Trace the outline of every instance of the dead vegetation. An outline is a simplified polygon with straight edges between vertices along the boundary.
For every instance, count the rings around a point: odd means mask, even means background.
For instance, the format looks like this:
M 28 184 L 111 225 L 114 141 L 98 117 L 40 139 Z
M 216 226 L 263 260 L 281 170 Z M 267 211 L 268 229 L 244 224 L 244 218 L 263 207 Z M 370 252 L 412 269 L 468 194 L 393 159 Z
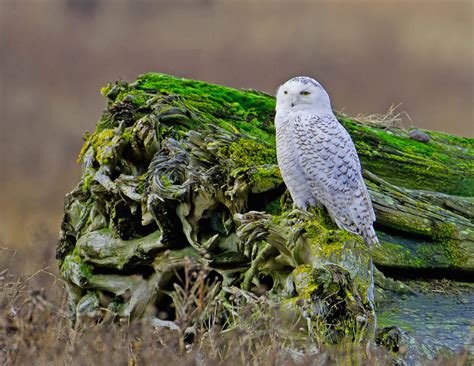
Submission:
M 385 113 L 377 114 L 359 114 L 351 118 L 355 121 L 365 124 L 380 128 L 384 128 L 388 129 L 393 128 L 405 128 L 408 127 L 404 125 L 403 121 L 406 120 L 410 121 L 410 125 L 413 126 L 413 122 L 409 115 L 406 111 L 400 111 L 401 104 L 392 104 Z M 339 114 L 344 115 L 343 111 L 340 111 Z
M 181 280 L 174 284 L 175 290 L 174 308 L 176 319 L 173 327 L 165 322 L 153 324 L 146 320 L 130 322 L 105 317 L 99 318 L 92 317 L 76 328 L 72 328 L 66 312 L 66 296 L 62 281 L 44 267 L 30 275 L 16 276 L 7 268 L 0 273 L 0 364 L 5 365 L 96 365 L 100 364 L 121 365 L 165 364 L 170 365 L 360 365 L 394 364 L 393 356 L 384 348 L 379 346 L 368 347 L 345 342 L 337 346 L 323 346 L 319 349 L 312 343 L 297 316 L 291 320 L 281 318 L 278 312 L 265 298 L 254 295 L 253 302 L 244 301 L 247 294 L 236 292 L 233 309 L 223 309 L 221 303 L 213 304 L 209 300 L 218 283 L 208 279 L 209 272 L 205 268 L 198 270 L 187 267 Z M 440 360 L 432 365 L 462 365 L 467 355 L 462 355 L 455 360 Z M 213 317 L 200 317 L 207 312 L 212 307 Z M 303 335 L 301 338 L 287 338 L 288 333 Z M 10 259 L 4 251 L 1 260 L 5 262 Z M 44 287 L 37 289 L 38 283 Z

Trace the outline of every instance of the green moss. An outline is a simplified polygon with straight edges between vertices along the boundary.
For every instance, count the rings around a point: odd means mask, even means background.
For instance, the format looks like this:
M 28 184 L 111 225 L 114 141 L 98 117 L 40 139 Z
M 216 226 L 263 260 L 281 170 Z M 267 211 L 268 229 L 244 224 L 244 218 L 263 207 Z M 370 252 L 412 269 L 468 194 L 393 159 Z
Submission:
M 318 288 L 319 286 L 315 278 L 315 269 L 310 265 L 300 265 L 294 269 L 291 275 L 297 292 L 299 296 L 303 298 L 310 299 L 313 294 Z
M 377 315 L 377 325 L 379 328 L 397 326 L 402 328 L 405 330 L 412 330 L 413 328 L 411 324 L 401 321 L 399 315 L 398 317 L 394 311 L 390 312 L 386 311 L 384 312 L 378 312 Z
M 87 284 L 93 273 L 93 267 L 91 264 L 85 263 L 79 254 L 76 247 L 73 252 L 65 257 L 60 268 L 60 272 L 63 278 L 69 279 L 72 282 L 81 287 L 85 286 Z
M 215 85 L 199 81 L 185 79 L 157 73 L 148 73 L 140 76 L 135 83 L 137 89 L 151 91 L 160 91 L 165 93 L 182 95 L 184 97 L 194 98 L 206 102 L 216 103 L 229 110 L 234 114 L 261 116 L 273 112 L 275 105 L 274 99 L 262 93 L 249 91 L 241 91 L 222 86 Z
M 217 156 L 223 160 L 227 160 L 231 168 L 236 169 L 245 169 L 257 166 L 272 164 L 276 164 L 276 155 L 274 149 L 263 145 L 260 142 L 246 138 L 239 138 L 238 140 L 233 142 L 226 146 L 222 147 L 218 150 Z
M 109 99 L 111 103 L 129 103 L 136 107 L 144 107 L 147 101 L 154 97 L 154 95 L 146 92 L 146 91 L 131 87 L 128 83 L 121 80 L 115 83 L 110 83 L 105 87 L 101 88 L 101 94 Z
M 282 211 L 282 209 L 280 203 L 280 199 L 279 197 L 267 204 L 264 211 L 274 216 L 278 216 L 281 215 Z
M 377 264 L 392 264 L 396 263 L 405 264 L 408 266 L 414 265 L 418 268 L 421 263 L 417 260 L 416 260 L 409 249 L 402 245 L 387 241 L 382 240 L 379 237 L 381 244 L 381 248 L 376 248 L 373 252 L 374 262 Z
M 324 209 L 318 208 L 310 208 L 310 213 L 312 214 L 312 218 L 305 220 L 303 227 L 310 241 L 315 244 L 318 250 L 322 250 L 328 257 L 332 254 L 341 253 L 344 248 L 344 246 L 347 242 L 357 240 L 359 237 L 350 233 L 345 230 L 340 230 Z
M 374 263 L 382 265 L 388 265 L 403 268 L 460 268 L 464 268 L 465 264 L 468 259 L 459 246 L 458 233 L 454 224 L 447 222 L 432 227 L 429 233 L 424 240 L 420 238 L 406 238 L 394 236 L 384 233 L 378 233 L 381 244 L 381 248 L 377 248 L 373 251 Z
M 357 243 L 356 247 L 360 250 L 364 250 L 366 249 L 365 245 L 360 237 L 354 235 L 344 230 L 329 230 L 325 235 L 323 240 L 321 242 L 320 249 L 323 254 L 324 258 L 330 258 L 334 256 L 342 256 L 344 251 L 346 250 L 346 244 L 350 242 Z
M 459 236 L 456 227 L 453 223 L 446 222 L 438 225 L 434 228 L 433 233 L 434 239 L 442 244 L 446 256 L 450 262 L 453 267 L 462 267 L 468 261 L 468 256 L 462 252 L 459 246 L 459 241 L 455 239 Z
M 172 183 L 170 179 L 166 175 L 162 175 L 160 179 L 164 186 L 167 188 L 171 187 Z
M 339 117 L 340 121 L 348 130 L 354 140 L 364 168 L 371 171 L 393 183 L 408 188 L 430 190 L 459 195 L 468 196 L 474 196 L 474 139 L 452 136 L 438 132 L 425 131 L 432 139 L 427 143 L 420 142 L 410 138 L 405 130 L 395 129 L 385 130 L 357 123 L 346 117 Z
M 149 94 L 142 92 L 144 91 L 133 89 L 129 89 L 131 90 L 120 92 L 116 99 L 116 102 L 125 102 L 130 103 L 136 107 L 140 107 L 144 105 L 147 101 L 153 97 L 154 96 Z
M 284 305 L 298 307 L 303 311 L 306 318 L 311 319 L 311 327 L 310 331 L 319 342 L 334 343 L 346 338 L 358 341 L 371 333 L 371 326 L 357 324 L 354 320 L 357 313 L 366 317 L 368 323 L 372 323 L 373 312 L 367 301 L 367 292 L 369 284 L 362 287 L 357 281 L 357 276 L 351 279 L 349 271 L 341 266 L 329 263 L 318 267 L 309 264 L 297 266 L 290 275 L 298 295 L 286 301 Z
M 82 188 L 83 192 L 85 192 L 89 190 L 95 175 L 90 173 L 84 173 L 83 176 L 83 183 Z
M 277 165 L 265 165 L 263 166 L 258 166 L 254 171 L 250 172 L 250 177 L 251 189 L 253 193 L 265 192 L 271 189 L 273 189 L 283 184 L 281 173 Z
M 154 93 L 160 93 L 166 95 L 179 95 L 181 100 L 188 109 L 201 117 L 207 123 L 213 123 L 229 131 L 240 131 L 273 145 L 275 141 L 273 120 L 275 104 L 274 98 L 259 92 L 247 91 L 241 91 L 226 87 L 193 80 L 183 79 L 167 75 L 154 73 L 149 73 L 140 76 L 133 85 L 138 90 Z
M 90 146 L 92 138 L 92 135 L 88 135 L 88 136 L 79 153 L 76 161 L 77 163 L 81 163 L 82 162 L 85 155 Z
M 161 118 L 169 124 L 173 123 L 172 136 L 177 139 L 190 129 L 206 129 L 211 123 L 229 131 L 244 133 L 273 148 L 275 144 L 274 110 L 275 102 L 273 97 L 259 92 L 237 90 L 222 86 L 155 73 L 142 74 L 132 85 L 121 81 L 109 84 L 101 90 L 109 100 L 109 110 L 104 113 L 97 127 L 98 131 L 115 127 L 118 119 L 117 111 L 122 110 L 124 120 L 132 122 L 152 111 L 154 105 L 159 104 L 159 110 L 164 114 Z M 398 129 L 381 129 L 358 123 L 344 116 L 339 116 L 341 123 L 348 129 L 356 144 L 363 167 L 394 183 L 408 188 L 432 190 L 453 194 L 468 196 L 474 196 L 474 139 L 466 139 L 437 132 L 425 131 L 432 139 L 426 144 L 409 138 L 406 131 Z M 166 110 L 177 108 L 181 111 L 176 116 Z
M 388 237 L 384 234 L 380 234 L 379 237 L 381 244 L 381 248 L 376 248 L 373 252 L 374 263 L 382 265 L 398 266 L 402 268 L 430 268 L 434 266 L 448 267 L 449 263 L 443 253 L 443 246 L 436 242 L 405 240 L 399 243 L 395 237 Z
M 129 84 L 121 80 L 120 80 L 114 83 L 108 83 L 107 86 L 101 88 L 100 91 L 102 95 L 106 97 L 111 101 L 115 101 L 115 100 L 119 94 L 120 93 L 126 90 L 129 90 Z
M 93 134 L 89 136 L 84 144 L 78 157 L 77 162 L 82 162 L 86 154 L 91 147 L 93 150 L 93 159 L 100 165 L 110 165 L 114 163 L 118 154 L 114 150 L 125 145 L 130 144 L 133 138 L 131 127 L 126 129 L 122 133 L 118 133 L 117 128 L 107 128 L 105 129 L 97 129 Z M 90 180 L 94 177 L 85 175 L 85 186 L 89 186 Z
M 115 136 L 115 131 L 113 130 L 107 129 L 102 131 L 97 134 L 94 134 L 91 143 L 93 147 L 96 154 L 95 156 L 97 161 L 102 165 L 104 164 L 108 164 L 109 160 L 113 158 L 113 148 L 115 144 L 113 140 Z
M 143 194 L 145 191 L 145 183 L 147 178 L 145 174 L 138 177 L 137 193 Z
M 83 146 L 77 160 L 80 162 L 83 158 L 88 149 L 92 146 L 94 150 L 96 159 L 100 164 L 107 163 L 108 159 L 113 156 L 112 149 L 114 145 L 113 139 L 115 135 L 115 131 L 112 129 L 104 129 L 106 130 L 97 131 L 91 134 Z
M 122 134 L 121 137 L 128 143 L 130 143 L 132 141 L 133 137 L 133 130 L 131 128 L 127 128 Z
M 365 251 L 366 247 L 362 240 L 358 236 L 337 228 L 325 210 L 318 208 L 310 208 L 310 216 L 291 224 L 294 231 L 303 231 L 305 240 L 297 242 L 293 254 L 294 258 L 297 263 L 315 263 L 315 261 L 336 263 L 342 259 L 351 248 Z

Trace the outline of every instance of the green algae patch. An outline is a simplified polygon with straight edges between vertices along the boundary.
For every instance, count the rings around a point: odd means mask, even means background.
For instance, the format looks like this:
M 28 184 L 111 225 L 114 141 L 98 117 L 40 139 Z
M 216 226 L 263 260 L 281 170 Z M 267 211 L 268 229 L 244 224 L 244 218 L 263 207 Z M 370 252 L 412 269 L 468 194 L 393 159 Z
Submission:
M 396 326 L 403 328 L 405 330 L 412 330 L 412 328 L 410 324 L 402 321 L 400 321 L 400 316 L 399 312 L 395 309 L 391 310 L 393 311 L 387 311 L 382 313 L 378 313 L 377 318 L 377 324 L 380 328 Z

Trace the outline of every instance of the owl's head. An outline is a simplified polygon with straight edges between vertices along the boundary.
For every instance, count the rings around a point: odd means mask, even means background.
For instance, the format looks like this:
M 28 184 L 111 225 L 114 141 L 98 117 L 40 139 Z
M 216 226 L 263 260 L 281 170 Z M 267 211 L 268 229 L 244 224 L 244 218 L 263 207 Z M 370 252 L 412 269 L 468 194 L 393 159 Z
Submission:
M 329 96 L 320 83 L 310 77 L 302 76 L 298 76 L 289 80 L 279 87 L 277 94 L 276 111 L 286 112 L 310 110 L 314 112 L 322 111 L 321 112 L 331 111 L 331 106 Z

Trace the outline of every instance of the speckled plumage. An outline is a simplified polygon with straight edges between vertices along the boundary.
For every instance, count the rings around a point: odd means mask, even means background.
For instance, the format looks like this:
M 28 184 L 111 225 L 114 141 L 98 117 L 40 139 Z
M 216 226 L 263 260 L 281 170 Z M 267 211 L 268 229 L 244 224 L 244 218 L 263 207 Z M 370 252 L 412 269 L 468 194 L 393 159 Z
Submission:
M 286 82 L 278 90 L 275 122 L 276 128 L 278 164 L 284 181 L 296 206 L 301 209 L 321 204 L 326 207 L 331 217 L 341 229 L 360 235 L 368 245 L 378 245 L 378 240 L 373 227 L 375 216 L 370 198 L 362 177 L 359 159 L 354 145 L 348 133 L 335 117 L 332 111 L 328 94 L 316 80 L 306 77 L 296 77 Z

